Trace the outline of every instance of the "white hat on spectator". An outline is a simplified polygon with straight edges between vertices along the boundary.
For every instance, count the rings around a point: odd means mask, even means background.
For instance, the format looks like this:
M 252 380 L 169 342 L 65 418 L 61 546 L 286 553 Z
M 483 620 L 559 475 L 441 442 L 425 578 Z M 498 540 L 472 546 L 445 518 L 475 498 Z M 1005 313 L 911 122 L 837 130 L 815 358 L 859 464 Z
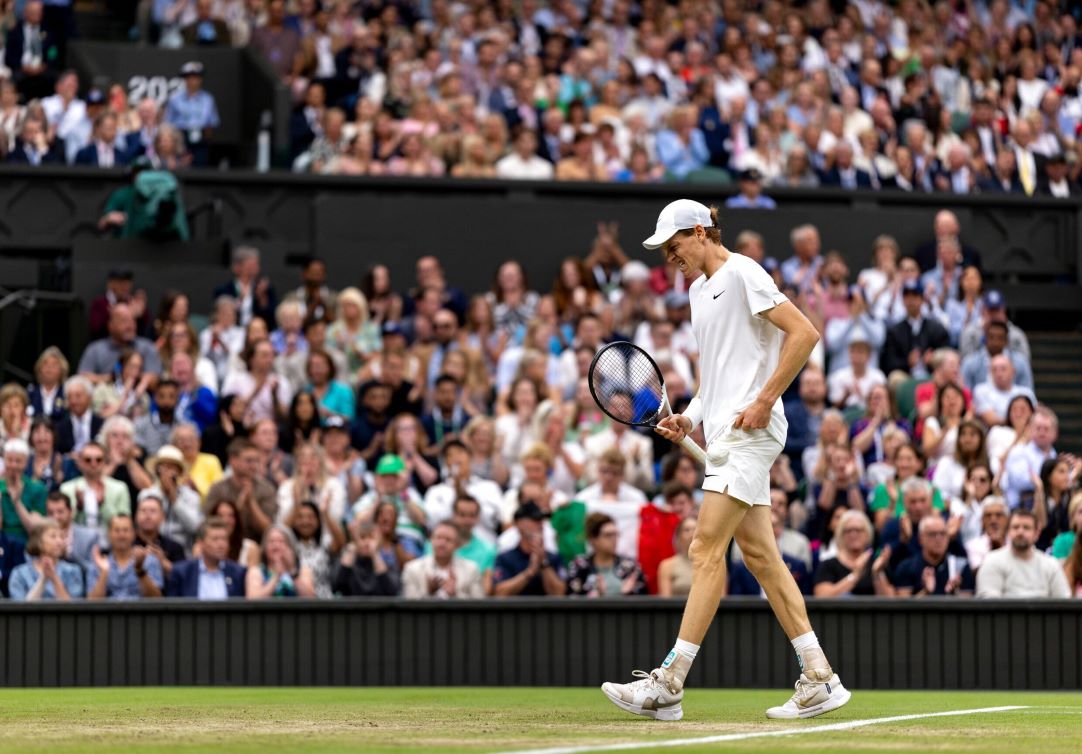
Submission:
M 708 228 L 713 227 L 713 222 L 709 208 L 702 204 L 693 200 L 681 199 L 668 204 L 660 213 L 657 222 L 655 233 L 643 242 L 643 246 L 647 249 L 653 250 L 659 248 L 674 235 L 679 231 L 693 228 L 698 225 Z
M 29 457 L 31 451 L 27 442 L 19 438 L 13 438 L 6 441 L 3 445 L 3 453 L 12 453 L 24 456 Z
M 170 445 L 163 445 L 158 451 L 156 455 L 147 460 L 146 467 L 151 474 L 157 474 L 157 467 L 162 463 L 171 463 L 177 466 L 181 471 L 181 475 L 186 475 L 189 470 L 188 464 L 184 458 L 183 454 L 177 447 Z
M 642 262 L 635 259 L 624 264 L 620 272 L 620 279 L 624 282 L 648 282 L 650 275 L 650 269 Z

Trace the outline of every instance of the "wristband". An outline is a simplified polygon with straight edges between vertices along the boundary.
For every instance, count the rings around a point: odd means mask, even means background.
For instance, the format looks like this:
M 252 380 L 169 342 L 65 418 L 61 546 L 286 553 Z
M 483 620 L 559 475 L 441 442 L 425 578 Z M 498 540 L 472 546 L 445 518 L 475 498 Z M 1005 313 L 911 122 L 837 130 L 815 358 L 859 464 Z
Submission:
M 693 432 L 703 420 L 703 405 L 698 395 L 692 398 L 682 415 L 688 418 L 691 422 L 691 429 Z

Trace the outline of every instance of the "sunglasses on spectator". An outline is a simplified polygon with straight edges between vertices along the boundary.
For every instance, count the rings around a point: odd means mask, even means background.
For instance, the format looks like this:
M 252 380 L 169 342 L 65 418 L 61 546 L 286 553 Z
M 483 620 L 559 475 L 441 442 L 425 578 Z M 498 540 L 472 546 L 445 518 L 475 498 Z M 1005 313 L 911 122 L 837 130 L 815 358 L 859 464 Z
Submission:
M 859 533 L 866 533 L 866 529 L 862 527 L 849 527 L 842 530 L 842 534 Z
M 923 536 L 934 537 L 946 537 L 948 533 L 944 530 L 940 531 L 925 531 Z
M 101 464 L 104 460 L 104 456 L 98 455 L 93 456 L 84 456 L 83 459 L 84 463 L 91 464 Z

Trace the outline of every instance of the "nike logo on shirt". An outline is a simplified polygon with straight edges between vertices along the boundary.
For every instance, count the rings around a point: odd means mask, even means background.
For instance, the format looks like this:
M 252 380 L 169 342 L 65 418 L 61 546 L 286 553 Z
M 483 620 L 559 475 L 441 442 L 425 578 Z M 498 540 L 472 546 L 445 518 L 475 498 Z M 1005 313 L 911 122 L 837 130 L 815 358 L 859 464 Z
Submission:
M 714 294 L 713 299 L 715 300 L 721 295 L 725 292 L 724 290 L 716 294 Z

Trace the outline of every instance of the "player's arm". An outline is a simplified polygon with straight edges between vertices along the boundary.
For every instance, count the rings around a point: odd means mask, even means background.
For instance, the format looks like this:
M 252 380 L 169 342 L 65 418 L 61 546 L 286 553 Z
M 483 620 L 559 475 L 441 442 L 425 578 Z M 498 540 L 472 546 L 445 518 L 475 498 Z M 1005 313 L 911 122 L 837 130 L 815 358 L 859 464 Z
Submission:
M 762 313 L 761 315 L 786 334 L 781 350 L 778 366 L 761 390 L 756 400 L 737 417 L 733 425 L 734 429 L 756 429 L 766 427 L 774 404 L 789 386 L 806 363 L 820 337 L 819 333 L 809 320 L 792 302 L 786 301 Z

